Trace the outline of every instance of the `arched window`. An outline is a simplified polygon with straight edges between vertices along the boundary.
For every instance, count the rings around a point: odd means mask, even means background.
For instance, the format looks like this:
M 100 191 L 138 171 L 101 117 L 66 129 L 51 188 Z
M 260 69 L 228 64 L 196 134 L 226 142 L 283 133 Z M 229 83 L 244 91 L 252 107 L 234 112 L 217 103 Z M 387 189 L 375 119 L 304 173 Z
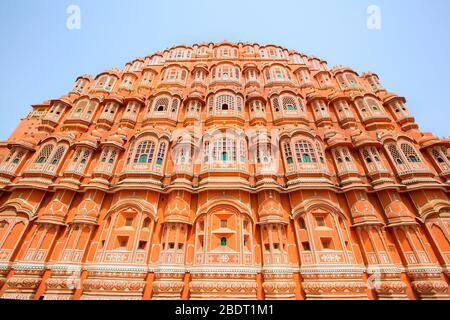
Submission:
M 225 95 L 221 95 L 216 98 L 216 110 L 221 111 L 223 111 L 234 110 L 235 106 L 234 102 L 234 98 L 232 95 L 224 94 Z
M 18 164 L 24 155 L 24 152 L 20 151 L 15 155 L 15 156 L 12 162 L 14 164 Z
M 179 104 L 179 100 L 177 99 L 173 99 L 172 101 L 171 112 L 173 113 L 177 112 Z
M 162 142 L 159 147 L 156 163 L 158 165 L 162 165 L 165 155 L 166 147 L 166 143 Z
M 236 161 L 236 145 L 234 139 L 226 138 L 220 138 L 214 142 L 213 151 L 213 159 L 216 161 Z
M 38 157 L 37 157 L 35 162 L 38 163 L 45 163 L 50 155 L 54 147 L 54 145 L 52 144 L 46 144 L 42 149 Z
M 290 97 L 283 97 L 282 100 L 283 109 L 286 111 L 295 111 L 297 110 L 297 106 L 296 102 L 294 98 L 289 96 Z
M 169 99 L 166 97 L 161 97 L 163 98 L 158 98 L 155 103 L 154 111 L 160 112 L 164 112 L 167 111 L 169 103 Z
M 65 152 L 66 148 L 67 147 L 61 146 L 60 145 L 56 151 L 53 156 L 52 160 L 51 161 L 51 165 L 57 165 L 62 158 Z
M 402 143 L 400 146 L 401 149 L 404 155 L 409 162 L 414 163 L 421 162 L 420 158 L 416 152 L 415 148 L 411 145 L 408 143 Z
M 388 145 L 388 150 L 390 153 L 392 158 L 395 162 L 397 164 L 403 164 L 404 162 L 402 157 L 399 151 L 398 150 L 397 146 L 395 144 L 392 144 Z
M 285 142 L 283 146 L 287 164 L 293 164 L 293 160 L 291 148 L 289 143 Z
M 240 161 L 241 163 L 245 163 L 246 157 L 246 141 L 243 139 L 241 139 L 240 142 Z
M 135 155 L 134 159 L 134 163 L 151 163 L 153 160 L 154 153 L 155 149 L 155 145 L 154 142 L 150 141 L 142 141 L 138 146 Z
M 312 145 L 309 141 L 305 140 L 301 140 L 296 143 L 295 144 L 296 157 L 298 162 L 300 163 L 305 162 L 317 162 L 317 159 Z
M 209 141 L 205 141 L 204 144 L 203 153 L 204 157 L 204 161 L 206 164 L 209 160 Z

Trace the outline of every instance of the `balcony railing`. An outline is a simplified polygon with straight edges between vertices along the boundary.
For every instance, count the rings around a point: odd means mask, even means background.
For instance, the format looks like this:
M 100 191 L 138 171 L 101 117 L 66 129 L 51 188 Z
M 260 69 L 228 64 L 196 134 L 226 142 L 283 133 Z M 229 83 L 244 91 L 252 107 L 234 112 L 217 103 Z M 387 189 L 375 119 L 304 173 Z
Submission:
M 45 175 L 56 176 L 58 167 L 58 164 L 52 165 L 54 164 L 38 163 L 33 163 L 29 165 L 29 167 L 25 170 L 24 174 L 37 174 L 41 175 L 41 174 Z
M 213 161 L 211 162 L 203 163 L 202 166 L 201 173 L 219 171 L 226 171 L 235 172 L 237 171 L 248 172 L 248 168 L 247 163 L 245 163 L 237 161 Z

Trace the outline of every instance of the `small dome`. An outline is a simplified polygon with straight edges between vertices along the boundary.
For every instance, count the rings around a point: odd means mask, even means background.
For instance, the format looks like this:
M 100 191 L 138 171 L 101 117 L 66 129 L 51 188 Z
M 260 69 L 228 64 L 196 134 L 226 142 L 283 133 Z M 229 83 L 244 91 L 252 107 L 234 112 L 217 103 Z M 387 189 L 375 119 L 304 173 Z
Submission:
M 395 224 L 407 222 L 415 222 L 415 219 L 413 215 L 403 202 L 399 200 L 394 200 L 385 207 L 385 212 L 390 224 Z

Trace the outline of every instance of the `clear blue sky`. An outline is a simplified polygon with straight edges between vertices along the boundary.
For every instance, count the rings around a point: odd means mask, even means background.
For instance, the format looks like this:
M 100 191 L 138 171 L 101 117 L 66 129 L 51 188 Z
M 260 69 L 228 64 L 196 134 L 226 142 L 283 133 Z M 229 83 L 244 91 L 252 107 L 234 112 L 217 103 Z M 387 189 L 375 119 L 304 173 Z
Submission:
M 1 111 L 0 140 L 6 139 L 16 126 L 19 120 L 29 112 L 31 104 L 58 97 L 69 91 L 78 75 L 95 74 L 112 67 L 122 68 L 127 61 L 178 44 L 189 44 L 197 42 L 227 40 L 277 44 L 308 54 L 314 54 L 328 61 L 330 66 L 341 64 L 353 67 L 357 72 L 370 71 L 376 72 L 387 89 L 407 98 L 409 107 L 423 131 L 430 131 L 439 136 L 449 136 L 450 50 L 450 0 L 324 0 L 320 1 L 280 0 L 226 0 L 153 0 L 149 1 L 127 0 L 0 0 L 0 39 L 2 43 L 0 53 L 0 95 Z M 72 3 L 81 8 L 81 30 L 66 29 L 67 8 Z M 378 5 L 381 10 L 381 31 L 369 30 L 366 26 L 368 5 Z

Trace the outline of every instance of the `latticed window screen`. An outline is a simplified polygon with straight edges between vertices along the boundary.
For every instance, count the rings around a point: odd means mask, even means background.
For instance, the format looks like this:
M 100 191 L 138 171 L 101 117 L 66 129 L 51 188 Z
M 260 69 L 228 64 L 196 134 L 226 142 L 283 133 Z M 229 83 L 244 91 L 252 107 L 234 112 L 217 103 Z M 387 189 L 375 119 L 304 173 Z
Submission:
M 192 162 L 191 153 L 192 153 L 191 150 L 190 146 L 183 146 L 178 148 L 177 149 L 177 153 L 175 158 L 175 162 L 176 164 L 180 164 L 191 163 Z
M 283 146 L 284 152 L 286 159 L 287 164 L 292 164 L 293 162 L 293 160 L 291 148 L 289 143 L 287 142 L 285 142 Z
M 338 164 L 342 164 L 343 162 L 343 158 L 340 151 L 339 150 L 335 150 L 334 153 L 335 158 Z
M 82 157 L 80 161 L 80 164 L 85 165 L 87 162 L 90 156 L 91 152 L 90 150 L 85 149 L 82 154 Z
M 220 111 L 221 110 L 234 110 L 234 97 L 231 95 L 221 95 L 216 98 L 216 110 Z
M 402 143 L 400 146 L 401 149 L 408 162 L 421 162 L 421 161 L 414 147 L 408 143 Z
M 9 163 L 12 158 L 14 155 L 16 151 L 17 150 L 14 149 L 10 150 L 10 151 L 8 155 L 3 161 L 3 163 Z
M 179 100 L 177 99 L 173 99 L 171 108 L 171 112 L 175 113 L 176 112 L 177 112 L 179 104 Z
M 257 163 L 267 163 L 270 161 L 271 157 L 271 144 L 269 143 L 257 143 L 256 147 L 256 151 Z
M 107 148 L 105 149 L 104 149 L 100 158 L 100 162 L 103 163 L 113 164 L 115 160 L 117 153 L 117 151 L 113 149 Z
M 77 163 L 80 157 L 82 150 L 80 149 L 78 149 L 74 154 L 72 162 L 75 163 Z
M 215 161 L 236 161 L 236 148 L 235 141 L 232 139 L 226 138 L 224 137 L 219 139 L 214 142 L 213 153 L 213 157 Z
M 167 111 L 169 103 L 169 98 L 165 97 L 161 97 L 156 100 L 154 110 L 156 111 L 163 112 Z
M 280 110 L 279 102 L 277 97 L 276 97 L 272 99 L 272 104 L 275 111 L 275 112 L 279 112 Z
M 73 113 L 74 115 L 78 115 L 84 113 L 84 111 L 87 105 L 88 105 L 88 101 L 87 100 L 83 100 L 79 102 L 78 102 L 75 108 Z
M 296 157 L 298 162 L 301 163 L 313 162 L 317 162 L 317 160 L 314 149 L 312 145 L 309 141 L 305 140 L 301 140 L 295 143 L 295 145 Z
M 52 144 L 48 144 L 44 146 L 36 159 L 36 163 L 45 163 L 50 155 L 54 147 L 54 145 Z
M 21 160 L 25 153 L 22 151 L 18 151 L 14 157 L 13 156 L 12 163 L 14 164 L 18 164 Z
M 117 151 L 115 150 L 111 150 L 109 154 L 108 161 L 109 164 L 113 164 L 115 161 L 117 155 Z
M 348 73 L 348 74 L 345 75 L 345 77 L 348 82 L 351 86 L 357 86 L 358 84 L 358 82 L 356 78 L 353 74 Z
M 166 148 L 166 144 L 167 143 L 164 142 L 160 143 L 157 156 L 156 164 L 158 165 L 162 165 L 165 156 Z
M 322 149 L 322 147 L 319 142 L 316 142 L 315 146 L 316 148 L 317 154 L 319 158 L 319 160 L 323 165 L 324 161 L 324 157 Z
M 277 67 L 273 68 L 272 70 L 274 77 L 274 79 L 279 80 L 283 80 L 284 78 L 283 70 L 281 68 Z
M 378 102 L 374 99 L 365 99 L 366 103 L 368 106 L 371 113 L 377 114 L 382 113 L 381 107 L 380 106 Z
M 282 100 L 283 109 L 286 111 L 293 111 L 297 110 L 297 104 L 294 97 L 288 96 L 287 97 L 283 97 Z
M 440 147 L 436 147 L 432 149 L 431 153 L 434 159 L 440 164 L 445 162 L 443 155 L 442 153 L 441 155 L 441 149 Z
M 153 160 L 155 150 L 155 146 L 154 142 L 150 141 L 143 141 L 137 147 L 133 162 L 136 163 L 151 163 Z
M 51 163 L 53 165 L 57 165 L 59 163 L 63 156 L 66 150 L 66 147 L 62 146 L 60 146 L 55 152 L 52 158 Z
M 352 158 L 349 151 L 347 150 L 349 149 L 344 148 L 343 150 L 342 148 L 342 152 L 345 162 L 352 162 Z
M 210 147 L 209 141 L 205 141 L 204 143 L 203 152 L 204 162 L 208 162 L 209 160 L 209 145 Z
M 90 102 L 87 108 L 86 113 L 88 115 L 89 115 L 93 114 L 97 106 L 97 102 L 93 101 L 90 101 Z
M 389 144 L 387 148 L 389 152 L 390 153 L 392 158 L 396 164 L 403 164 L 404 162 L 402 156 L 399 151 L 396 145 L 397 144 Z
M 240 162 L 243 163 L 245 162 L 246 156 L 246 141 L 243 139 L 241 139 L 240 142 L 240 151 L 239 149 L 240 155 Z

